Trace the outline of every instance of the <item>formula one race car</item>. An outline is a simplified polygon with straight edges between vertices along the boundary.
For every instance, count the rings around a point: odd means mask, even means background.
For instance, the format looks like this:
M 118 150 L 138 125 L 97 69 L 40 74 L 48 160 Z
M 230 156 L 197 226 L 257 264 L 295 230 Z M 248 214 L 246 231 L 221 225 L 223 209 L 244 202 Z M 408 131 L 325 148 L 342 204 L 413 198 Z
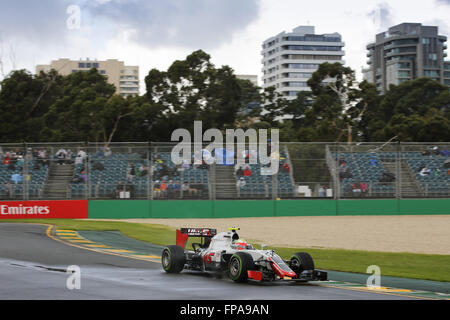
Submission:
M 289 260 L 284 260 L 272 250 L 258 250 L 237 235 L 238 228 L 230 228 L 228 232 L 217 233 L 216 229 L 206 228 L 182 228 L 177 230 L 176 245 L 169 245 L 163 249 L 161 259 L 163 269 L 169 273 L 178 273 L 185 269 L 206 272 L 214 272 L 227 273 L 234 282 L 244 282 L 248 280 L 264 281 L 283 280 L 298 281 L 302 282 L 327 280 L 327 272 L 315 270 L 312 257 L 306 252 L 294 253 Z M 188 238 L 197 237 L 202 240 L 198 243 L 192 243 L 193 250 L 186 250 L 185 248 Z

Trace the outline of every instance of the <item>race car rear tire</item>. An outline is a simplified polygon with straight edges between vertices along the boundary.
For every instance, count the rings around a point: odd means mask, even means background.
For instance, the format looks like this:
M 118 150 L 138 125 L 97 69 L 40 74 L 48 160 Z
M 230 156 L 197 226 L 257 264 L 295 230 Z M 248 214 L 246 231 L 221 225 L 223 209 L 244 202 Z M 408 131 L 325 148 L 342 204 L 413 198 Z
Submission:
M 161 262 L 164 270 L 168 273 L 178 273 L 182 271 L 186 262 L 186 257 L 183 248 L 179 246 L 175 245 L 170 245 L 163 249 L 161 258 Z
M 313 259 L 310 254 L 309 254 L 305 252 L 296 252 L 298 253 L 294 253 L 290 260 L 290 262 L 289 266 L 295 273 L 299 274 L 305 270 L 314 270 L 314 267 L 315 268 Z
M 243 252 L 237 252 L 232 255 L 229 261 L 228 270 L 229 275 L 230 279 L 236 282 L 243 282 L 247 281 L 248 277 L 248 270 L 254 270 L 254 264 L 252 256 L 250 254 Z

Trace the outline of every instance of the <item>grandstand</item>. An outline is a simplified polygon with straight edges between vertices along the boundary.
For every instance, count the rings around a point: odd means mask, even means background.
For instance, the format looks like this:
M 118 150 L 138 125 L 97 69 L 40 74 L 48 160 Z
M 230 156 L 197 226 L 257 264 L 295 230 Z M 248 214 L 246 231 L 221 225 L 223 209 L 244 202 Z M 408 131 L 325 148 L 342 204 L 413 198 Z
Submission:
M 125 143 L 111 144 L 106 153 L 103 145 L 78 143 L 40 145 L 1 145 L 0 198 L 4 200 L 61 199 L 144 199 L 163 200 L 190 199 L 194 200 L 237 199 L 367 198 L 450 197 L 450 157 L 447 144 L 383 144 L 284 143 L 279 147 L 279 172 L 275 175 L 265 175 L 265 166 L 260 163 L 247 163 L 241 166 L 236 165 L 183 163 L 176 166 L 171 160 L 172 144 Z M 62 148 L 69 151 L 63 162 L 55 153 Z M 46 151 L 47 157 L 43 159 L 37 155 L 38 149 Z M 77 157 L 79 150 L 85 150 L 86 156 L 81 160 Z M 14 164 L 10 165 L 12 156 Z

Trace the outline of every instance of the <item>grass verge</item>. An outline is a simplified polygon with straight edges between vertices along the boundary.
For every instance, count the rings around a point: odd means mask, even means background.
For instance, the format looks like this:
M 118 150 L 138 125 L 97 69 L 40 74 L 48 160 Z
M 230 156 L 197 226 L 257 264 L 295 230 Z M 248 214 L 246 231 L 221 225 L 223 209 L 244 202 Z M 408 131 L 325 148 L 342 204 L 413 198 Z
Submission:
M 406 253 L 398 253 L 352 250 L 330 249 L 267 247 L 275 250 L 281 257 L 288 259 L 294 252 L 305 251 L 311 254 L 315 262 L 316 268 L 329 270 L 361 273 L 365 274 L 369 265 L 379 265 L 382 275 L 429 280 L 450 282 L 450 255 L 441 255 Z M 0 222 L 30 223 L 53 224 L 58 229 L 65 229 L 99 231 L 116 230 L 131 238 L 159 245 L 175 244 L 175 229 L 163 225 L 108 221 L 98 221 L 63 219 L 31 219 L 29 220 L 1 220 Z

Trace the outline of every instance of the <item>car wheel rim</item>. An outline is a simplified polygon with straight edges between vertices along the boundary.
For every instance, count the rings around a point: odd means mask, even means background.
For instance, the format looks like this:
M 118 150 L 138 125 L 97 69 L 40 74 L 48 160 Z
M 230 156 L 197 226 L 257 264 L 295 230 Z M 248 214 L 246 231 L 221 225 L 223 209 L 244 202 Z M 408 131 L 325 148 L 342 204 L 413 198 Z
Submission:
M 231 263 L 230 272 L 230 274 L 234 277 L 236 277 L 238 275 L 240 268 L 240 264 L 238 260 L 237 259 L 233 259 Z
M 165 251 L 162 258 L 163 267 L 166 268 L 168 267 L 170 263 L 170 259 L 169 255 L 167 251 Z

